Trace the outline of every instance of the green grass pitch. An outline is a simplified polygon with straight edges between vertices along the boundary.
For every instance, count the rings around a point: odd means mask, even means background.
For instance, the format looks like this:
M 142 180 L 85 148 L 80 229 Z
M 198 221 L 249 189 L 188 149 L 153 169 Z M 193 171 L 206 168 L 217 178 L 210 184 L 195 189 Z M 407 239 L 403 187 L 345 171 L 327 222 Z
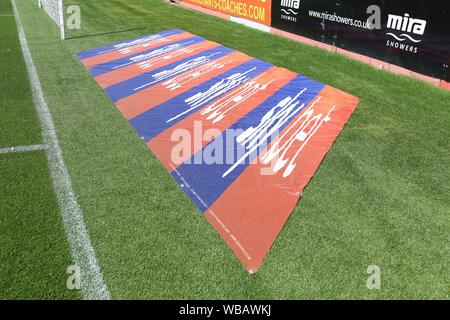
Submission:
M 45 152 L 41 150 L 27 153 L 0 154 L 0 299 L 47 299 L 80 298 L 79 292 L 66 290 L 66 267 L 72 264 L 63 227 L 49 174 Z M 29 82 L 18 39 L 18 35 L 10 1 L 0 0 L 0 56 L 2 77 L 0 83 L 0 148 L 43 143 L 38 120 L 32 100 Z
M 260 299 L 376 299 L 405 298 L 426 299 L 449 297 L 450 163 L 450 93 L 413 79 L 391 74 L 341 56 L 156 0 L 90 0 L 65 1 L 81 5 L 82 30 L 70 30 L 66 41 L 60 41 L 57 27 L 34 0 L 16 0 L 31 51 L 54 122 L 62 150 L 104 278 L 113 298 Z M 248 275 L 225 243 L 146 147 L 77 59 L 75 52 L 173 28 L 180 28 L 276 65 L 284 67 L 358 96 L 361 103 L 315 175 L 258 273 Z M 31 298 L 81 298 L 81 293 L 66 289 L 66 267 L 72 264 L 43 150 L 28 153 L 0 154 L 0 299 Z M 0 92 L 0 148 L 42 143 L 38 119 L 34 108 L 9 0 L 0 0 Z M 366 286 L 368 265 L 378 265 L 381 269 L 381 290 L 369 290 Z

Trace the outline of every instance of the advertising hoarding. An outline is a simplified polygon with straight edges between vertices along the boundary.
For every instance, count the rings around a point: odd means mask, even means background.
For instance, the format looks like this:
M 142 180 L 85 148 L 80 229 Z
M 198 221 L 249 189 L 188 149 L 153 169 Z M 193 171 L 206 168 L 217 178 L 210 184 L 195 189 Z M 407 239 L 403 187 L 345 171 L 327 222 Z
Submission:
M 271 16 L 272 0 L 182 0 L 185 2 L 223 13 L 234 17 L 241 18 L 262 24 L 267 26 L 271 26 Z
M 347 0 L 343 1 L 327 0 L 272 0 L 272 27 L 300 35 L 350 51 L 358 53 L 409 69 L 425 75 L 450 81 L 448 72 L 450 40 L 450 1 L 446 0 L 427 1 L 423 0 Z

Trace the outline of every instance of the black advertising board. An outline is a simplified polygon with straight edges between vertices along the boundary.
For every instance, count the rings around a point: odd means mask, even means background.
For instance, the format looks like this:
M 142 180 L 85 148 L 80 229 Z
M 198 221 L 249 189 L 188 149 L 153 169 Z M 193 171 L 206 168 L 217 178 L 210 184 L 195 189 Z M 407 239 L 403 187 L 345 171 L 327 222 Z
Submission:
M 347 50 L 358 53 L 391 63 L 429 76 L 450 81 L 450 73 L 448 69 L 450 50 L 450 0 L 302 0 L 272 0 L 272 26 L 279 29 L 300 35 Z

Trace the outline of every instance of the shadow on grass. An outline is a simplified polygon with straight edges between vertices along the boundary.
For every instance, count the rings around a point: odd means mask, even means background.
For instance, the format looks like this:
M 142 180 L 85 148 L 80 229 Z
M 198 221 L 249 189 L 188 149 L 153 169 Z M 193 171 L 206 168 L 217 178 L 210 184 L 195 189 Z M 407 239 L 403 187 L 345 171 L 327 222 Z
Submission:
M 123 33 L 133 31 L 144 30 L 147 28 L 145 27 L 140 27 L 136 28 L 130 28 L 122 30 L 115 31 L 103 32 L 99 33 L 82 35 L 76 36 L 69 36 L 64 40 L 72 40 L 76 39 L 89 38 L 97 36 L 107 35 Z

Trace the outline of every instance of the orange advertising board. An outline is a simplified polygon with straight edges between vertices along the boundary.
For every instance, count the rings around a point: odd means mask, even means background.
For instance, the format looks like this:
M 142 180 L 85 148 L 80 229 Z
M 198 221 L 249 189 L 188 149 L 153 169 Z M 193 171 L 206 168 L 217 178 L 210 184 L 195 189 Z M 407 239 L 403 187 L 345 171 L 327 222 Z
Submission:
M 271 0 L 181 0 L 190 3 L 199 6 L 233 16 L 256 22 L 267 26 L 271 25 Z

